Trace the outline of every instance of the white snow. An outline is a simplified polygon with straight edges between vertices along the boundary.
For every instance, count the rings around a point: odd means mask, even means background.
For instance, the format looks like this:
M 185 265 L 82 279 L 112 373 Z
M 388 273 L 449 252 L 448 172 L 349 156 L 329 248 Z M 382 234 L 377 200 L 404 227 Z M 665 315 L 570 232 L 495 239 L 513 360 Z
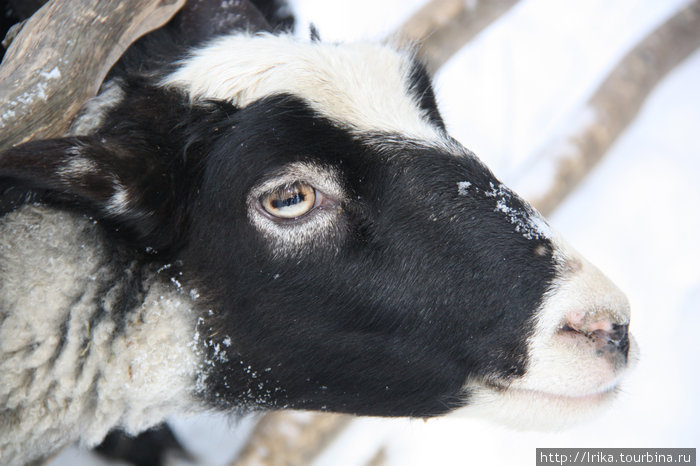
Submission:
M 468 195 L 468 190 L 472 183 L 467 181 L 457 182 L 458 188 L 458 194 L 462 196 L 464 196 Z
M 515 231 L 519 233 L 524 237 L 528 239 L 549 239 L 554 236 L 546 221 L 539 213 L 531 209 L 525 210 L 513 207 L 511 202 L 515 194 L 502 184 L 497 187 L 492 183 L 490 183 L 491 190 L 485 193 L 486 197 L 496 198 L 496 206 L 494 210 L 504 214 L 510 222 L 515 227 Z
M 678 9 L 687 0 L 620 0 L 613 2 L 605 0 L 528 0 L 519 2 L 506 15 L 477 37 L 442 67 L 436 77 L 437 94 L 443 116 L 452 135 L 464 143 L 480 157 L 509 185 L 511 174 L 519 174 L 522 164 L 573 119 L 572 112 L 577 112 L 608 71 L 644 34 Z
M 597 117 L 595 109 L 587 105 L 578 109 L 558 127 L 552 139 L 545 142 L 543 147 L 538 149 L 522 162 L 517 170 L 509 171 L 506 177 L 511 188 L 515 189 L 520 195 L 528 199 L 541 199 L 552 185 L 555 179 L 559 165 L 564 160 L 574 158 L 578 155 L 578 148 L 571 142 L 580 138 L 594 123 Z
M 49 83 L 47 81 L 61 78 L 61 72 L 57 66 L 49 71 L 40 71 L 39 76 L 43 79 L 36 82 L 33 88 L 23 93 L 12 100 L 3 104 L 3 112 L 0 116 L 0 129 L 4 128 L 6 120 L 14 118 L 17 110 L 24 106 L 29 106 L 33 104 L 37 98 L 47 102 L 48 96 L 47 92 Z
M 40 72 L 40 74 L 43 78 L 48 79 L 60 79 L 61 77 L 61 73 L 58 67 L 56 66 L 51 70 L 47 72 L 45 71 Z
M 307 38 L 309 34 L 309 25 L 313 24 L 317 27 L 320 33 L 321 40 L 329 42 L 361 40 L 382 40 L 386 38 L 387 34 L 397 29 L 410 15 L 424 4 L 426 0 L 342 0 L 329 2 L 328 0 L 290 0 L 297 14 L 297 33 Z
M 387 466 L 491 464 L 498 465 L 534 464 L 536 447 L 700 447 L 700 340 L 696 333 L 700 326 L 700 182 L 700 86 L 700 52 L 696 54 L 659 85 L 637 118 L 591 175 L 549 220 L 551 224 L 627 293 L 632 305 L 632 329 L 642 349 L 641 361 L 628 380 L 623 394 L 611 409 L 593 421 L 559 433 L 517 432 L 480 420 L 450 418 L 421 421 L 360 418 L 316 461 L 316 466 L 363 466 L 383 447 Z M 522 0 L 513 10 L 470 43 L 443 68 L 437 77 L 437 93 L 449 130 L 508 183 L 533 165 L 532 158 L 546 143 L 576 125 L 576 114 L 611 67 L 635 42 L 687 2 L 683 0 L 570 0 Z M 421 1 L 296 0 L 303 22 L 315 22 L 324 40 L 383 37 L 420 5 Z M 181 424 L 175 429 L 199 455 L 222 453 L 216 460 L 201 456 L 205 464 L 226 464 L 233 454 L 221 439 L 240 440 L 250 429 L 235 430 L 214 419 L 209 424 L 204 416 L 189 431 Z M 73 449 L 52 462 L 53 466 L 78 464 Z M 460 195 L 470 187 L 459 184 Z

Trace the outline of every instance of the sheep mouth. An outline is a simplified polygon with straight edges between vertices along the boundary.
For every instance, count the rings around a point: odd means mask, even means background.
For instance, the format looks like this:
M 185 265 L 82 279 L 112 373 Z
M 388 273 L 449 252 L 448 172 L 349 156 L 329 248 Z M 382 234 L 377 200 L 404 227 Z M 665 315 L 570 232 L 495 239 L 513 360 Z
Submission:
M 549 391 L 523 386 L 517 386 L 517 384 L 491 380 L 482 384 L 485 389 L 504 396 L 515 396 L 525 398 L 538 399 L 545 402 L 560 403 L 587 404 L 586 403 L 594 404 L 606 401 L 607 399 L 614 398 L 620 391 L 619 385 L 620 376 L 598 388 L 579 393 L 570 393 L 553 391 Z
M 610 401 L 618 395 L 620 390 L 617 384 L 602 390 L 583 394 L 564 394 L 524 388 L 508 388 L 509 395 L 527 398 L 537 399 L 542 402 L 549 403 L 554 405 L 563 404 L 577 405 L 583 407 L 589 406 L 590 407 Z
M 552 431 L 568 427 L 593 418 L 599 414 L 615 400 L 621 391 L 617 380 L 593 391 L 580 393 L 566 393 L 514 386 L 516 384 L 490 381 L 483 383 L 474 383 L 470 385 L 468 401 L 465 407 L 457 410 L 454 415 L 460 416 L 484 418 L 518 430 Z

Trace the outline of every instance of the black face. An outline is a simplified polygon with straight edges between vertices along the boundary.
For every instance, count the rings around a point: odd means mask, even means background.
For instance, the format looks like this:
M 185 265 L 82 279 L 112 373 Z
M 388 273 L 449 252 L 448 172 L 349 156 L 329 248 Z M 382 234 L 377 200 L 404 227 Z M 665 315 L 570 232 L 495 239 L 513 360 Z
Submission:
M 201 328 L 211 332 L 210 358 L 217 361 L 209 374 L 207 398 L 218 406 L 248 404 L 341 411 L 361 414 L 427 416 L 443 413 L 469 400 L 463 388 L 468 378 L 517 377 L 525 370 L 525 341 L 531 330 L 531 320 L 555 272 L 547 239 L 526 238 L 496 206 L 497 199 L 489 195 L 499 183 L 485 167 L 469 154 L 459 156 L 415 143 L 397 144 L 380 135 L 361 141 L 315 115 L 304 104 L 290 96 L 264 100 L 235 113 L 226 125 L 231 128 L 211 146 L 190 223 L 188 242 L 181 255 L 185 267 L 183 277 L 206 296 L 214 314 L 206 316 Z M 333 224 L 320 226 L 313 220 L 314 210 L 295 220 L 276 219 L 284 234 L 269 234 L 250 218 L 260 214 L 256 187 L 300 164 L 335 175 L 343 195 L 318 208 L 332 211 Z M 313 185 L 313 178 L 302 175 L 296 181 Z M 509 207 L 527 210 L 515 197 Z M 214 355 L 225 349 L 226 362 Z M 469 181 L 468 189 L 458 183 Z
M 179 264 L 183 286 L 198 290 L 201 318 L 197 326 L 209 362 L 202 397 L 216 407 L 291 407 L 377 415 L 432 416 L 469 402 L 466 380 L 519 377 L 526 369 L 526 341 L 532 330 L 532 318 L 555 273 L 548 239 L 523 233 L 518 221 L 529 209 L 501 185 L 466 149 L 460 154 L 416 142 L 397 142 L 401 136 L 376 134 L 357 137 L 313 113 L 302 101 L 290 96 L 271 97 L 239 110 L 221 102 L 193 108 L 178 93 L 162 91 L 136 80 L 125 83 L 128 98 L 110 113 L 97 135 L 27 143 L 0 156 L 0 177 L 4 184 L 42 192 L 47 202 L 86 210 L 102 219 L 108 230 L 140 252 L 142 261 Z M 295 219 L 278 219 L 265 212 L 265 195 L 304 185 L 317 195 L 309 212 Z M 295 206 L 312 195 L 306 194 L 269 204 L 275 208 Z M 433 123 L 440 126 L 439 115 L 433 106 Z

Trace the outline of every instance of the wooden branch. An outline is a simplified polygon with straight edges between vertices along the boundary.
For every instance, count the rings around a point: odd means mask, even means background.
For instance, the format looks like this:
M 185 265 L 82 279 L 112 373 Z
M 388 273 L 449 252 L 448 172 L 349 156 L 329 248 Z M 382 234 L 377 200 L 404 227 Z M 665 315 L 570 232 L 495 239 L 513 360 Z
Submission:
M 403 24 L 395 34 L 398 39 L 399 43 L 415 43 L 417 56 L 424 62 L 429 73 L 433 74 L 453 55 L 478 34 L 500 17 L 516 4 L 518 0 L 431 0 Z
M 630 51 L 605 79 L 581 111 L 579 117 L 574 120 L 580 123 L 572 134 L 565 135 L 552 143 L 542 151 L 536 163 L 541 167 L 531 171 L 530 178 L 540 175 L 547 170 L 540 168 L 549 166 L 555 173 L 554 180 L 543 180 L 551 183 L 543 194 L 528 194 L 528 186 L 536 188 L 537 184 L 541 185 L 544 181 L 525 178 L 515 183 L 516 190 L 521 183 L 524 189 L 523 196 L 529 197 L 535 207 L 545 215 L 550 214 L 580 183 L 597 164 L 619 136 L 634 119 L 653 88 L 675 67 L 700 47 L 700 0 L 695 0 L 656 29 Z
M 352 421 L 352 416 L 346 415 L 309 412 L 285 411 L 267 413 L 258 423 L 246 446 L 236 460 L 232 462 L 232 466 L 254 466 L 263 465 L 290 466 L 309 465 L 327 445 L 331 443 L 336 437 Z
M 387 453 L 386 448 L 382 446 L 377 451 L 373 457 L 366 463 L 366 466 L 384 466 L 387 461 Z
M 10 46 L 0 68 L 0 151 L 33 138 L 46 138 L 61 136 L 68 127 L 72 118 L 88 98 L 96 94 L 106 74 L 128 46 L 144 34 L 165 24 L 185 2 L 185 0 L 121 0 L 117 2 L 97 0 L 52 0 L 29 19 Z

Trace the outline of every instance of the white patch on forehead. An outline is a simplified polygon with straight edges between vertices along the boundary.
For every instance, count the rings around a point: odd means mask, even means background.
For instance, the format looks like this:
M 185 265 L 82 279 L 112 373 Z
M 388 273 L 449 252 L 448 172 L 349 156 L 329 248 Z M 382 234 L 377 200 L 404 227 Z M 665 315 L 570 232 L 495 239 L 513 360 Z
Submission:
M 495 198 L 496 202 L 495 210 L 504 214 L 515 227 L 515 231 L 522 234 L 526 239 L 551 239 L 553 234 L 545 219 L 538 212 L 531 208 L 514 208 L 511 202 L 516 195 L 506 187 L 500 183 L 497 188 L 493 183 L 490 183 L 491 190 L 484 194 L 488 197 Z M 529 206 L 524 201 L 522 205 Z
M 216 99 L 228 101 L 237 106 L 244 107 L 264 97 L 288 93 L 304 99 L 316 112 L 356 132 L 383 132 L 400 133 L 411 138 L 442 143 L 445 138 L 443 131 L 432 125 L 409 91 L 412 63 L 409 56 L 389 47 L 368 43 L 334 44 L 315 42 L 304 42 L 291 36 L 253 35 L 242 34 L 222 37 L 195 51 L 182 64 L 179 69 L 164 79 L 162 85 L 186 91 L 193 100 Z

